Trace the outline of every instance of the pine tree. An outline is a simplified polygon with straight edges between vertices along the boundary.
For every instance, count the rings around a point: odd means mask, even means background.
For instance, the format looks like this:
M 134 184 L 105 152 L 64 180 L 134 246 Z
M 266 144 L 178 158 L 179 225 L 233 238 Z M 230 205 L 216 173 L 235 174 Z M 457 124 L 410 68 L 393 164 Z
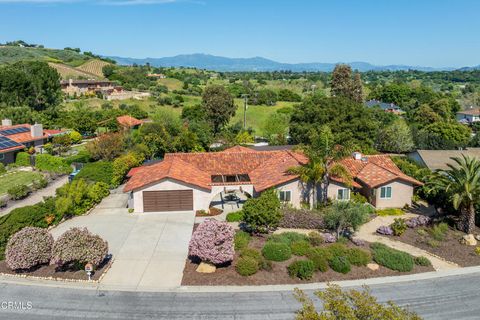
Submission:
M 350 66 L 345 64 L 337 64 L 332 74 L 331 90 L 332 96 L 340 97 L 344 97 L 352 99 L 353 97 L 352 91 L 353 93 L 352 71 Z

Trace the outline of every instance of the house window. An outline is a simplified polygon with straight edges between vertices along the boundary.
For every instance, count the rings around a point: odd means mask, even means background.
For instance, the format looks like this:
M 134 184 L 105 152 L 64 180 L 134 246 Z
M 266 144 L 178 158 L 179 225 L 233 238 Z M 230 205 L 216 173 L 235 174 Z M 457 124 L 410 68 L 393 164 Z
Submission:
M 291 191 L 279 191 L 279 198 L 281 202 L 290 202 L 291 200 Z
M 337 194 L 337 200 L 349 200 L 350 198 L 350 190 L 347 188 L 341 188 L 343 189 L 338 189 Z
M 380 198 L 383 199 L 390 199 L 392 196 L 392 188 L 390 187 L 381 187 L 380 192 Z

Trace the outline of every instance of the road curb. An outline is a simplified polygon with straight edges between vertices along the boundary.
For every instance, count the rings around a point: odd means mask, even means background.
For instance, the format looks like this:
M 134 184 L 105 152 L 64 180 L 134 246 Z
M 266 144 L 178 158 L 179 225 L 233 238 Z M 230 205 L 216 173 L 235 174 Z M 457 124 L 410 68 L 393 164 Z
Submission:
M 185 293 L 220 293 L 255 292 L 274 292 L 291 291 L 295 288 L 299 288 L 303 290 L 313 290 L 322 289 L 327 286 L 327 282 L 298 284 L 278 285 L 246 286 L 190 286 L 149 288 L 127 287 L 108 286 L 96 283 L 89 284 L 83 283 L 66 283 L 49 280 L 19 279 L 0 277 L 0 284 L 28 285 L 85 290 L 90 290 L 130 292 L 162 292 Z M 474 266 L 457 269 L 396 276 L 352 280 L 334 281 L 330 282 L 345 287 L 355 287 L 365 285 L 385 285 L 406 282 L 411 282 L 448 277 L 452 277 L 480 273 L 480 266 Z

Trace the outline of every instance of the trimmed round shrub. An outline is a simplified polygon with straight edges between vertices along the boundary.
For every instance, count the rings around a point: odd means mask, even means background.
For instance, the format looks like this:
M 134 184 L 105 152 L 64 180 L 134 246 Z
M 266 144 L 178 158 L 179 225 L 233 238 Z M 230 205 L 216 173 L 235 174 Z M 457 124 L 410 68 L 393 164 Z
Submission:
M 77 264 L 86 265 L 84 264 L 91 263 L 96 266 L 100 265 L 104 260 L 108 252 L 108 243 L 99 236 L 90 232 L 85 228 L 72 228 L 64 233 L 55 241 L 52 252 L 52 262 L 60 266 L 69 266 Z
M 303 240 L 301 241 L 297 241 L 292 243 L 290 247 L 291 247 L 292 254 L 293 254 L 297 256 L 304 256 L 310 248 L 311 247 L 309 242 Z
M 262 253 L 264 257 L 268 260 L 275 261 L 283 261 L 288 260 L 291 256 L 291 250 L 288 244 L 277 242 L 267 242 L 264 246 L 262 250 Z
M 414 261 L 413 257 L 409 254 L 405 252 L 390 248 L 383 244 L 379 243 L 374 243 L 370 245 L 373 252 L 373 260 L 380 265 L 390 269 L 402 272 L 408 272 L 412 270 L 414 266 Z
M 11 187 L 7 190 L 7 192 L 10 197 L 15 200 L 19 200 L 24 198 L 27 197 L 30 192 L 30 190 L 27 185 L 22 184 L 18 184 Z
M 332 257 L 335 257 L 346 256 L 349 250 L 345 244 L 339 243 L 335 243 L 331 245 L 330 245 L 327 247 Z
M 313 231 L 308 234 L 308 240 L 312 246 L 318 246 L 324 243 L 325 241 L 324 237 L 318 232 L 317 231 Z
M 310 259 L 315 256 L 320 256 L 326 259 L 327 261 L 331 259 L 333 256 L 329 249 L 325 247 L 317 247 L 315 248 L 310 248 L 306 254 L 306 256 Z
M 360 249 L 356 248 L 353 248 L 349 249 L 346 257 L 350 263 L 351 264 L 357 266 L 366 266 L 371 260 L 371 254 L 367 251 Z
M 200 260 L 214 264 L 222 264 L 233 260 L 234 254 L 234 236 L 235 232 L 232 226 L 231 226 L 226 222 L 221 222 L 214 219 L 208 219 L 199 225 L 193 234 L 189 244 L 189 254 L 200 259 Z
M 308 257 L 314 264 L 316 270 L 318 270 L 322 272 L 326 272 L 328 269 L 328 261 L 326 257 L 318 254 L 314 254 Z
M 335 271 L 339 273 L 346 274 L 351 271 L 351 267 L 350 263 L 347 258 L 348 257 L 342 256 L 336 256 L 338 257 L 333 257 L 329 262 L 330 267 Z
M 303 280 L 306 280 L 311 279 L 315 270 L 316 269 L 313 261 L 309 260 L 298 260 L 293 262 L 287 267 L 290 277 L 297 277 Z
M 238 259 L 237 263 L 235 267 L 236 270 L 240 275 L 245 276 L 249 276 L 254 274 L 259 271 L 259 266 L 257 260 L 254 258 L 249 256 L 245 256 Z
M 276 234 L 271 235 L 268 239 L 268 241 L 279 242 L 284 243 L 290 246 L 293 242 L 302 241 L 308 241 L 308 239 L 306 235 L 295 232 L 286 232 L 282 233 Z
M 235 250 L 240 250 L 248 246 L 249 243 L 251 238 L 250 234 L 247 233 L 247 232 L 239 230 L 239 231 L 236 232 L 234 236 L 234 246 Z
M 392 224 L 390 226 L 395 236 L 401 236 L 407 229 L 407 225 L 405 221 L 405 219 L 400 218 L 396 218 Z
M 237 211 L 235 212 L 231 212 L 227 214 L 226 219 L 227 222 L 239 222 L 243 220 L 243 212 L 241 211 Z
M 6 262 L 9 268 L 13 270 L 25 269 L 29 269 L 38 265 L 47 263 L 51 260 L 52 248 L 54 242 L 53 238 L 46 229 L 35 227 L 26 227 L 16 233 L 9 239 L 6 249 Z
M 420 257 L 414 257 L 414 261 L 415 265 L 422 266 L 430 266 L 432 265 L 430 260 L 427 258 L 423 256 L 418 256 Z
M 260 263 L 263 259 L 261 252 L 259 250 L 252 248 L 244 248 L 240 253 L 240 257 L 249 257 L 253 258 L 258 262 Z

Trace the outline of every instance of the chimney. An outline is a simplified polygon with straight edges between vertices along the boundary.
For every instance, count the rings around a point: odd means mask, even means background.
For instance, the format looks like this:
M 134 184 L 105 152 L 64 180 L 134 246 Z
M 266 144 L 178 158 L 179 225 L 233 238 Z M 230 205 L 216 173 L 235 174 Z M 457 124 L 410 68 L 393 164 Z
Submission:
M 43 135 L 43 128 L 42 124 L 39 124 L 35 123 L 35 124 L 31 126 L 31 136 L 35 138 L 36 137 L 42 137 Z
M 12 120 L 10 119 L 2 119 L 2 126 L 12 126 Z
M 361 160 L 362 158 L 362 154 L 359 152 L 353 152 L 353 153 L 352 155 L 355 160 Z

